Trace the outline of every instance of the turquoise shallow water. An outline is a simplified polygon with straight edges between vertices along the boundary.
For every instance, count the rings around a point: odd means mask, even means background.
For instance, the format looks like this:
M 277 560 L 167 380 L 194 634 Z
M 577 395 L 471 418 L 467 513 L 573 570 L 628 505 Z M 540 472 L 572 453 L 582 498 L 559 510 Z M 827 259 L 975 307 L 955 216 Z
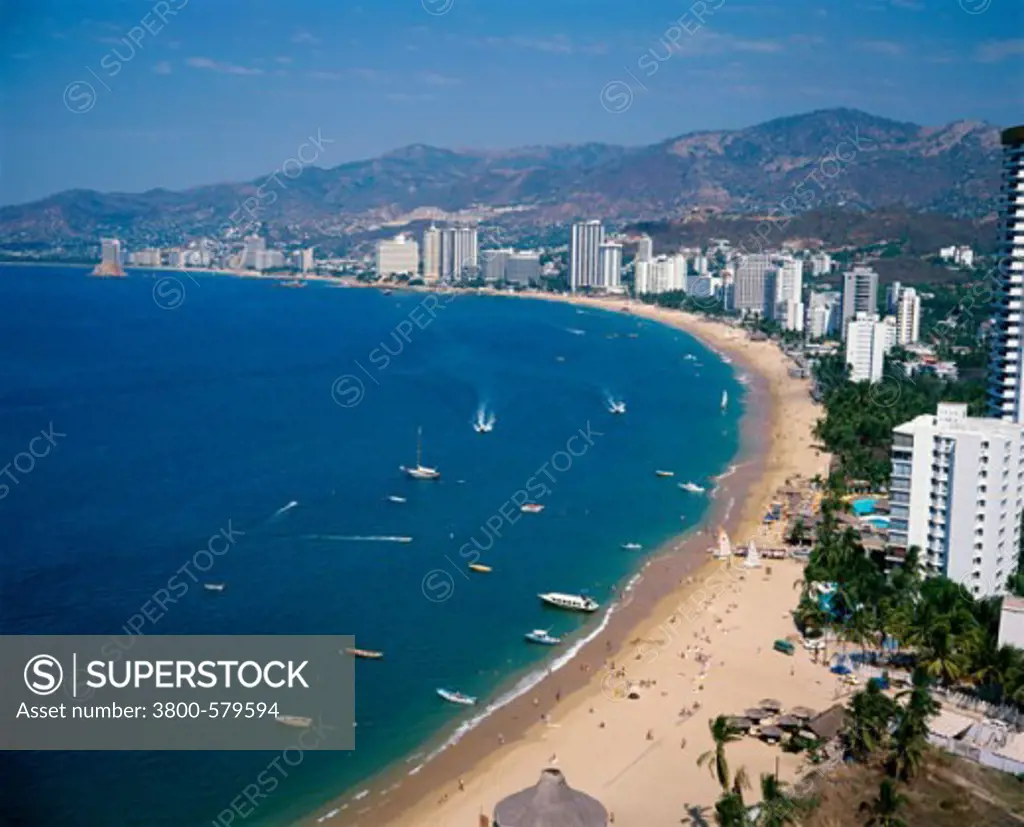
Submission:
M 487 697 L 510 674 L 540 663 L 551 651 L 523 644 L 522 633 L 539 626 L 573 635 L 587 620 L 541 609 L 536 592 L 585 589 L 604 602 L 639 560 L 619 545 L 634 540 L 649 549 L 701 519 L 709 499 L 682 492 L 675 482 L 704 481 L 725 470 L 738 447 L 742 389 L 731 369 L 689 336 L 622 314 L 581 311 L 560 303 L 463 296 L 425 315 L 422 295 L 312 286 L 299 291 L 228 278 L 184 279 L 185 302 L 169 312 L 153 302 L 154 276 L 137 273 L 125 281 L 88 279 L 84 270 L 0 267 L 0 455 L 6 463 L 51 422 L 66 437 L 0 500 L 5 547 L 0 563 L 0 622 L 4 633 L 114 634 L 215 532 L 229 525 L 246 532 L 208 575 L 229 585 L 219 596 L 192 589 L 145 633 L 346 633 L 388 657 L 357 669 L 357 750 L 309 755 L 245 823 L 274 825 L 315 807 L 423 743 L 460 715 L 433 695 L 437 685 Z M 208 824 L 273 756 L 262 753 L 116 753 L 2 754 L 0 809 L 16 824 L 182 826 Z M 509 498 L 537 475 L 546 488 L 543 514 L 493 521 Z M 397 468 L 414 461 L 417 426 L 424 432 L 424 462 L 442 470 L 440 483 L 412 483 Z M 469 579 L 464 568 L 474 544 L 495 573 Z M 470 425 L 482 404 L 498 418 L 492 434 L 476 434 Z M 414 542 L 339 541 L 342 536 L 410 536 Z M 607 412 L 607 397 L 626 400 L 624 417 Z M 725 414 L 718 407 L 723 388 L 735 402 Z M 654 477 L 655 467 L 675 470 L 674 480 Z

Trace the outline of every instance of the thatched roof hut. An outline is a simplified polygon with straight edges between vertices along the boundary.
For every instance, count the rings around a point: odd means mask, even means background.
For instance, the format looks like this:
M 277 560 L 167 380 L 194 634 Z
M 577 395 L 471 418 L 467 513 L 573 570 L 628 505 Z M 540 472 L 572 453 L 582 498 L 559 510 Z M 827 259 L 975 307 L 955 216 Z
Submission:
M 604 807 L 594 798 L 569 787 L 563 775 L 558 769 L 549 768 L 542 771 L 539 782 L 534 786 L 505 798 L 496 805 L 494 812 L 494 827 L 608 827 L 608 814 Z
M 841 705 L 835 705 L 828 710 L 813 718 L 807 725 L 817 738 L 824 740 L 830 740 L 838 735 L 844 729 L 847 714 L 845 708 Z

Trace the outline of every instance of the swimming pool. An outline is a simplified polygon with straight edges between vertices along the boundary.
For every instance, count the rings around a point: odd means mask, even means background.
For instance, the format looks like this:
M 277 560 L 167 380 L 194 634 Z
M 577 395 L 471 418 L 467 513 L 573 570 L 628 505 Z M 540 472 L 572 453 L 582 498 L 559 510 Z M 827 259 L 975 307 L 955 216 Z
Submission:
M 877 515 L 879 516 L 874 516 L 867 519 L 865 521 L 876 528 L 881 529 L 888 529 L 890 524 L 890 520 L 888 516 Z
M 875 509 L 875 500 L 872 498 L 863 498 L 852 501 L 851 506 L 854 513 L 858 516 L 864 516 L 873 513 Z

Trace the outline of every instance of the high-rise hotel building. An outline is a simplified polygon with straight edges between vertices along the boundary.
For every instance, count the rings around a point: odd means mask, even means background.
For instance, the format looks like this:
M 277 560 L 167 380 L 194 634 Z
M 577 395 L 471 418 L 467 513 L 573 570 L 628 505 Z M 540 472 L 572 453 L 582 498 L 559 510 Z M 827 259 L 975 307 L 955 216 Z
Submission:
M 960 584 L 976 598 L 1005 594 L 1007 578 L 1016 570 L 1024 496 L 1024 429 L 1012 423 L 990 418 L 969 418 L 965 404 L 939 403 L 936 415 L 922 415 L 893 429 L 892 461 L 889 494 L 890 507 L 889 548 L 899 557 L 912 545 L 919 548 L 919 564 L 927 575 L 942 575 Z
M 602 286 L 601 256 L 600 249 L 604 241 L 604 228 L 600 221 L 593 221 L 573 223 L 571 233 L 570 258 L 570 288 L 573 293 L 582 288 L 597 288 Z
M 990 415 L 1024 425 L 1024 405 L 1022 401 L 1022 370 L 1024 370 L 1022 316 L 1024 297 L 1024 124 L 1006 130 L 1002 133 L 1003 159 L 997 266 L 995 274 L 994 321 L 988 370 L 989 378 L 988 398 Z

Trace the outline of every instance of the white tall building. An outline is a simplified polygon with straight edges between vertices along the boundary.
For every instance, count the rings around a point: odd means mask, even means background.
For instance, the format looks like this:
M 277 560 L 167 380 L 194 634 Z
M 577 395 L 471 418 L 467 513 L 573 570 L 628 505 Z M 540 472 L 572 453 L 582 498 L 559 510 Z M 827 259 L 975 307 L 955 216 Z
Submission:
M 877 302 L 878 274 L 869 267 L 857 266 L 843 275 L 841 330 L 844 339 L 846 335 L 846 326 L 858 313 L 877 314 Z
M 895 314 L 897 311 L 897 307 L 902 288 L 900 281 L 894 281 L 886 286 L 885 299 L 885 312 L 888 314 Z
M 977 598 L 1004 594 L 1007 577 L 1017 568 L 1021 517 L 1024 506 L 1024 444 L 1021 426 L 995 419 L 967 417 L 967 405 L 940 403 L 936 415 L 922 415 L 893 429 L 889 542 L 894 549 L 920 548 L 920 565 L 929 575 L 943 575 L 963 586 Z
M 830 273 L 832 268 L 832 258 L 826 253 L 816 253 L 809 258 L 812 276 L 826 275 Z
M 767 254 L 753 254 L 741 256 L 736 268 L 733 289 L 733 309 L 741 313 L 753 313 L 771 318 L 776 305 L 777 283 L 776 273 Z
M 880 321 L 877 314 L 860 313 L 848 324 L 845 351 L 845 362 L 850 368 L 850 379 L 854 382 L 879 382 L 883 376 L 884 358 L 896 341 L 895 325 L 890 317 Z
M 1024 336 L 1022 332 L 1022 311 L 1024 303 L 1024 124 L 1005 130 L 1002 134 L 1003 156 L 1003 178 L 1001 186 L 997 280 L 993 302 L 994 318 L 988 369 L 989 382 L 988 396 L 990 415 L 1024 424 L 1021 372 L 1024 368 Z
M 445 281 L 457 281 L 468 276 L 475 276 L 478 268 L 478 236 L 476 227 L 456 227 L 440 229 L 440 278 Z
M 634 262 L 634 291 L 637 296 L 652 293 L 651 276 L 652 262 L 644 260 L 636 259 Z
M 802 299 L 803 289 L 803 262 L 797 259 L 786 258 L 778 262 L 776 269 L 776 305 L 774 317 L 786 331 L 803 332 L 805 309 Z
M 572 224 L 570 251 L 570 289 L 574 292 L 583 287 L 601 287 L 600 248 L 604 241 L 604 228 L 599 220 Z
M 300 251 L 300 271 L 303 273 L 309 273 L 315 269 L 315 248 L 305 248 Z
M 810 295 L 810 302 L 807 314 L 807 321 L 808 333 L 811 338 L 824 339 L 834 335 L 838 330 L 841 311 L 841 294 L 833 291 L 818 293 L 813 291 Z
M 619 242 L 606 241 L 599 246 L 600 287 L 606 290 L 615 291 L 620 290 L 621 284 L 622 252 L 622 246 Z
M 383 239 L 377 242 L 376 251 L 376 271 L 379 278 L 384 279 L 401 274 L 414 276 L 418 273 L 419 261 L 419 245 L 413 238 L 404 234 L 400 234 L 393 239 Z
M 257 256 L 266 250 L 266 243 L 265 239 L 257 235 L 251 235 L 244 238 L 243 242 L 242 259 L 242 267 L 248 269 L 256 269 Z
M 650 236 L 644 235 L 637 240 L 637 250 L 635 260 L 640 261 L 650 261 L 653 257 L 653 242 Z
M 918 342 L 919 338 L 921 305 L 920 298 L 915 290 L 911 288 L 903 288 L 899 293 L 896 309 L 897 331 L 897 343 L 901 346 Z
M 436 282 L 441 276 L 441 250 L 440 231 L 432 224 L 423 234 L 422 255 L 422 272 L 424 280 L 428 282 Z
M 480 251 L 480 266 L 481 274 L 485 281 L 492 283 L 506 280 L 507 264 L 513 252 L 510 248 L 504 249 L 487 249 Z

